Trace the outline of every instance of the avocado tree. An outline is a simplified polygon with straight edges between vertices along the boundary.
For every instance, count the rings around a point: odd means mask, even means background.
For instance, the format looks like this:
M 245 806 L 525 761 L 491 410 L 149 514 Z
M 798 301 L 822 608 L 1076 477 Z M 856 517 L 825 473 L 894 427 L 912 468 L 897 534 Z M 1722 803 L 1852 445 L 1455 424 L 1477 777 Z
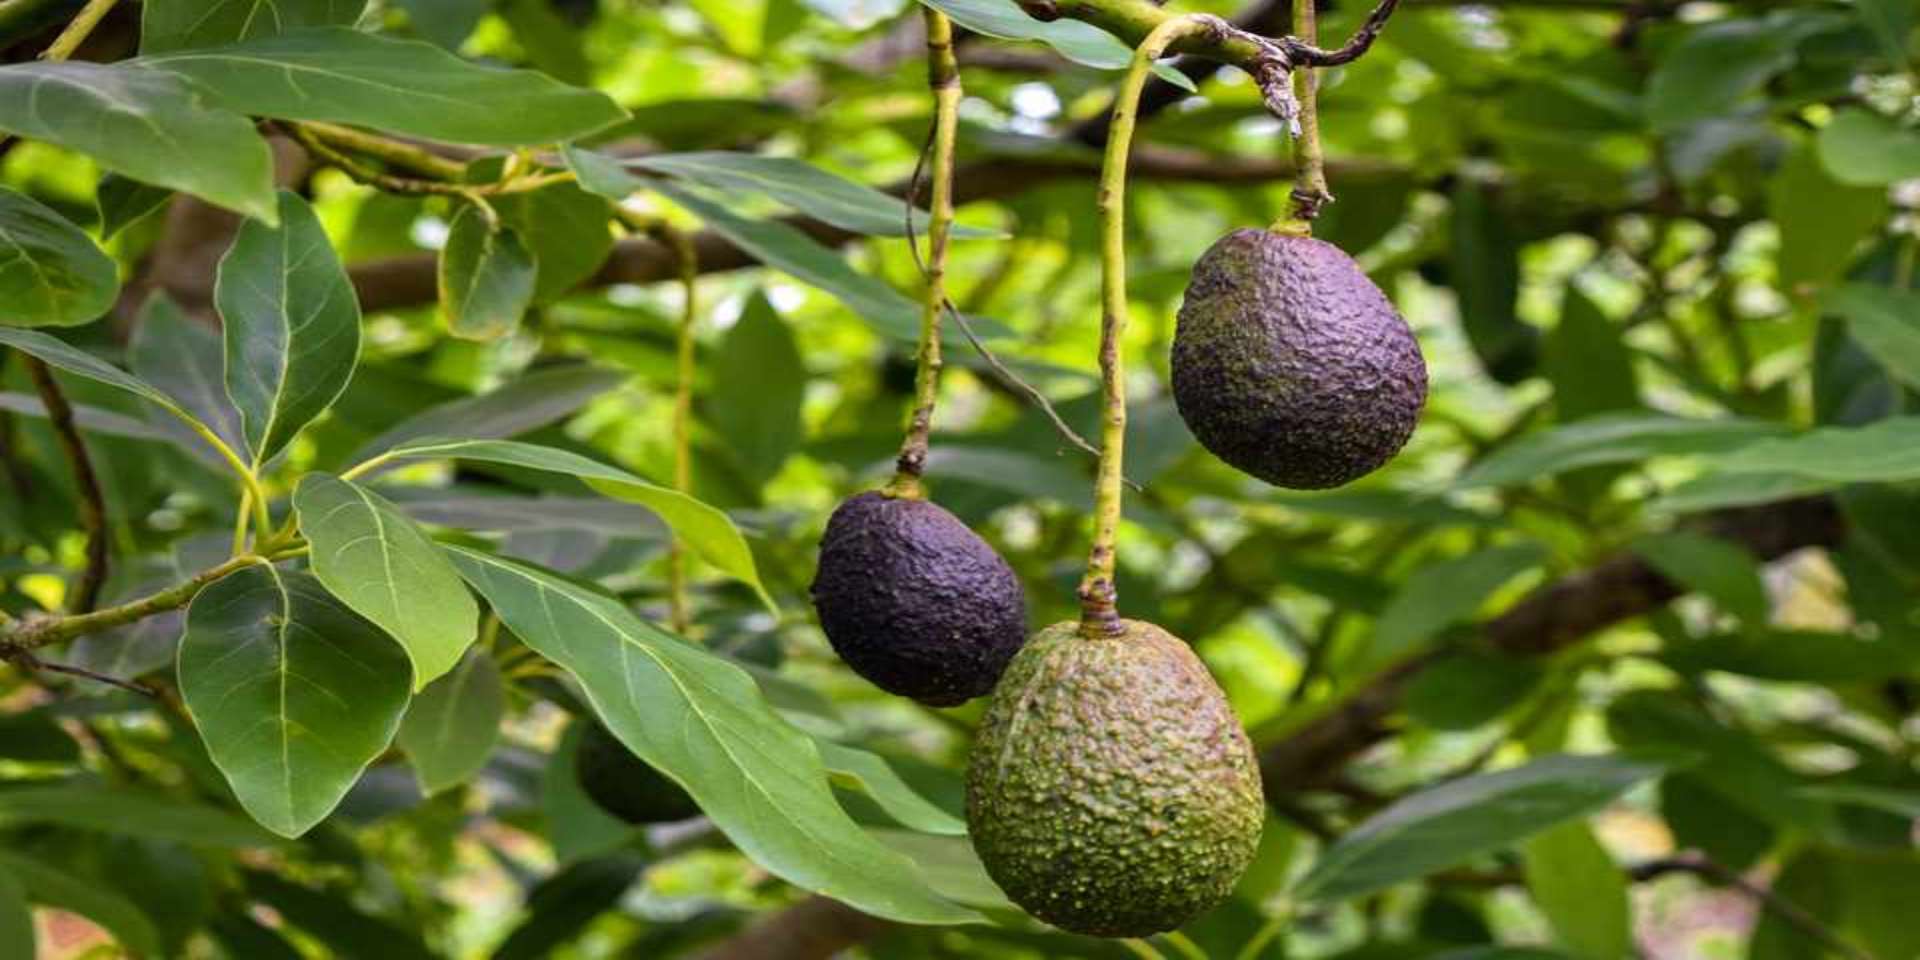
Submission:
M 1269 0 L 714 0 L 644 5 L 553 0 L 0 0 L 0 958 L 1454 958 L 1920 958 L 1920 286 L 1920 5 L 1911 0 L 1341 0 L 1316 6 Z

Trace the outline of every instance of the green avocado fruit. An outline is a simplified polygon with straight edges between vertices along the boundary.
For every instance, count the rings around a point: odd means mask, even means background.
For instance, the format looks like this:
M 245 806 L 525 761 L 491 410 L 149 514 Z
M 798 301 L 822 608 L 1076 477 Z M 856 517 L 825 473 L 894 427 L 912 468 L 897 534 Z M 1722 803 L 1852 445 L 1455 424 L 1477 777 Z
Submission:
M 1427 370 L 1417 340 L 1389 300 L 1349 255 L 1322 240 L 1261 229 L 1239 229 L 1220 239 L 1195 263 L 1171 347 L 1171 387 L 1180 415 L 1200 443 L 1225 462 L 1270 484 L 1295 489 L 1331 488 L 1364 476 L 1389 461 L 1410 438 L 1428 392 Z
M 624 822 L 637 825 L 676 822 L 700 815 L 700 809 L 684 788 L 635 755 L 599 722 L 589 722 L 580 739 L 575 754 L 576 775 L 583 790 L 596 805 Z
M 1142 937 L 1177 928 L 1224 900 L 1254 855 L 1265 817 L 1256 757 L 1221 689 L 1186 643 L 1150 623 L 1123 620 L 1118 635 L 1087 639 L 1073 622 L 1058 623 L 1036 634 L 1013 660 L 993 695 L 969 759 L 966 810 L 973 844 L 989 874 L 1013 901 L 1035 916 L 1067 931 L 1101 937 Z

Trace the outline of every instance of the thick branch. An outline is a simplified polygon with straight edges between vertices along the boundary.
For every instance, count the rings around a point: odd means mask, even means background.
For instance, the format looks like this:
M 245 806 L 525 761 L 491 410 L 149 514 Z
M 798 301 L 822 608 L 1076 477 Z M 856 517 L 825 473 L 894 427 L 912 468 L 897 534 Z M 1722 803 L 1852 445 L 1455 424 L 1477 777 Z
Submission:
M 260 556 L 244 555 L 235 557 L 199 573 L 186 581 L 134 601 L 89 613 L 69 616 L 45 617 L 23 620 L 0 632 L 0 659 L 9 659 L 37 648 L 134 622 L 187 604 L 206 586 L 245 566 L 269 562 Z
M 1676 598 L 1684 591 L 1634 554 L 1621 553 L 1588 570 L 1573 574 L 1537 589 L 1481 629 L 1495 648 L 1518 655 L 1541 655 L 1563 649 L 1600 630 L 1654 610 Z M 1393 735 L 1389 719 L 1398 707 L 1407 682 L 1429 661 L 1417 658 L 1398 665 L 1334 707 L 1291 732 L 1261 754 L 1262 769 L 1269 796 L 1323 784 L 1356 755 Z M 1706 531 L 1740 545 L 1764 563 L 1806 547 L 1836 545 L 1843 537 L 1843 523 L 1833 501 L 1818 497 L 1718 512 L 1705 522 Z

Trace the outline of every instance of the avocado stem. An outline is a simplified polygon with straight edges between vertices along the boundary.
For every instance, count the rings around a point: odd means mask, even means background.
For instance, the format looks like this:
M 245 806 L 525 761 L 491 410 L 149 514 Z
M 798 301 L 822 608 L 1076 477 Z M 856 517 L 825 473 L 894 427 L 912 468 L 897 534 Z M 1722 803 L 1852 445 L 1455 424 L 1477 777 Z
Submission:
M 1333 200 L 1324 172 L 1324 157 L 1320 136 L 1317 105 L 1318 75 L 1315 67 L 1308 63 L 1300 63 L 1292 70 L 1299 129 L 1293 141 L 1297 183 L 1291 193 L 1292 211 L 1290 219 L 1274 224 L 1275 231 L 1310 236 L 1312 225 L 1324 205 Z M 1293 4 L 1292 34 L 1307 45 L 1317 44 L 1317 10 L 1313 0 L 1297 0 Z
M 945 278 L 948 249 L 953 217 L 953 168 L 962 87 L 951 22 L 941 11 L 923 7 L 927 31 L 928 83 L 934 102 L 934 119 L 927 150 L 930 155 L 932 189 L 928 217 L 928 255 L 923 267 L 922 314 L 916 358 L 915 394 L 894 476 L 883 491 L 888 497 L 918 499 L 924 496 L 921 481 L 929 451 L 929 438 L 942 365 L 940 326 L 947 299 Z M 912 219 L 914 212 L 910 196 L 907 206 L 909 244 L 913 244 Z
M 1098 188 L 1098 209 L 1102 226 L 1102 319 L 1099 358 L 1103 392 L 1101 442 L 1094 501 L 1094 531 L 1087 567 L 1078 591 L 1082 607 L 1080 634 L 1088 638 L 1112 637 L 1122 632 L 1117 606 L 1115 550 L 1124 489 L 1124 439 L 1127 419 L 1123 343 L 1128 317 L 1124 213 L 1127 164 L 1137 119 L 1140 95 L 1154 61 L 1179 40 L 1229 29 L 1219 18 L 1206 15 L 1186 15 L 1165 20 L 1153 28 L 1136 48 L 1115 100 Z
M 650 231 L 673 252 L 683 293 L 683 304 L 676 332 L 676 380 L 672 418 L 673 480 L 674 489 L 685 494 L 691 491 L 691 419 L 695 358 L 694 334 L 699 310 L 697 295 L 699 269 L 697 253 L 691 241 L 683 232 L 663 222 L 652 225 Z M 680 537 L 670 534 L 667 555 L 669 622 L 674 633 L 686 637 L 691 626 L 687 550 Z

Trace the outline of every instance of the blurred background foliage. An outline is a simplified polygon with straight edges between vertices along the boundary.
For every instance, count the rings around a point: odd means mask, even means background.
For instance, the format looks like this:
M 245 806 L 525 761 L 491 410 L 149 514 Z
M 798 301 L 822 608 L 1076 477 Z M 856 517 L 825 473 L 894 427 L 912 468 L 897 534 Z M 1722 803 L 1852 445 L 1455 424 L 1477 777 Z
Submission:
M 1164 87 L 1141 131 L 1129 219 L 1135 315 L 1122 611 L 1188 638 L 1217 676 L 1261 751 L 1273 813 L 1259 860 L 1233 901 L 1186 931 L 1213 958 L 1918 957 L 1920 770 L 1920 420 L 1910 419 L 1920 378 L 1920 105 L 1911 1 L 1408 0 L 1368 57 L 1325 75 L 1320 107 L 1335 203 L 1316 231 L 1358 258 L 1413 324 L 1432 369 L 1432 399 L 1409 448 L 1387 468 L 1348 489 L 1305 495 L 1263 487 L 1198 449 L 1168 398 L 1166 351 L 1190 263 L 1223 232 L 1276 219 L 1287 206 L 1290 146 L 1241 72 L 1188 61 L 1201 93 L 1175 101 Z M 772 879 L 699 822 L 633 832 L 590 807 L 569 775 L 575 693 L 531 658 L 501 664 L 498 700 L 461 705 L 482 763 L 460 783 L 425 797 L 403 748 L 377 762 L 335 815 L 301 842 L 238 851 L 101 822 L 86 828 L 0 808 L 0 864 L 34 875 L 44 957 L 117 955 L 101 930 L 147 926 L 168 957 L 270 957 L 1114 957 L 1122 948 L 1021 923 L 921 929 L 868 918 Z M 934 712 L 882 694 L 839 665 L 811 620 L 806 589 L 823 520 L 838 500 L 885 478 L 911 391 L 911 314 L 849 307 L 848 281 L 759 268 L 699 204 L 799 227 L 773 253 L 833 257 L 911 298 L 919 272 L 905 239 L 858 237 L 737 189 L 628 202 L 697 230 L 703 263 L 694 491 L 745 527 L 781 617 L 709 570 L 696 579 L 697 632 L 716 649 L 763 670 L 778 705 L 805 727 L 883 754 L 918 792 L 957 813 L 964 751 L 980 705 Z M 481 343 L 448 336 L 435 305 L 434 260 L 454 212 L 447 199 L 380 193 L 280 142 L 281 179 L 312 199 L 366 307 L 362 364 L 330 416 L 295 445 L 293 466 L 331 465 L 410 418 L 439 407 L 442 433 L 487 428 L 594 455 L 656 480 L 670 475 L 675 289 L 662 247 L 610 229 L 606 201 L 566 184 L 499 202 L 539 263 L 536 301 L 513 334 Z M 605 91 L 633 115 L 591 143 L 617 157 L 720 149 L 800 158 L 851 181 L 904 193 L 929 123 L 919 15 L 905 0 L 375 0 L 360 23 Z M 950 289 L 1007 364 L 1091 434 L 1098 313 L 1093 180 L 1113 74 L 1071 62 L 1044 45 L 964 33 L 959 220 L 981 232 L 954 242 Z M 998 546 L 1027 582 L 1034 626 L 1072 617 L 1092 472 L 1008 381 L 955 338 L 928 474 L 932 495 Z M 1593 814 L 1516 843 L 1496 839 L 1525 800 L 1492 798 L 1454 829 L 1495 838 L 1425 876 L 1338 900 L 1295 898 L 1291 885 L 1330 843 L 1407 793 L 1554 752 L 1655 751 L 1672 765 Z M 233 802 L 188 727 L 147 700 L 68 677 L 0 673 L 0 773 L 12 791 L 60 784 Z M 502 550 L 598 583 L 663 620 L 662 528 L 638 508 L 591 500 L 573 481 L 504 469 L 422 467 L 395 474 L 385 489 L 421 522 L 502 534 Z M 82 154 L 17 139 L 7 145 L 0 180 L 102 236 L 128 281 L 115 315 L 68 338 L 116 360 L 139 348 L 139 307 L 153 290 L 203 313 L 232 219 L 192 197 L 127 198 Z M 107 492 L 115 563 L 109 598 L 135 595 L 220 559 L 233 508 L 226 480 L 149 424 L 135 400 L 70 380 Z M 1 417 L 0 606 L 17 614 L 56 605 L 82 547 L 71 483 L 18 364 L 7 365 Z M 180 623 L 163 617 L 49 655 L 127 678 L 169 671 Z M 73 6 L 5 0 L 0 37 L 8 61 L 32 59 Z M 957 840 L 882 830 L 951 886 L 983 883 Z M 123 3 L 80 55 L 108 61 L 133 55 L 142 7 Z M 1287 4 L 1180 3 L 1281 33 Z M 1324 7 L 1325 36 L 1344 36 L 1365 10 L 1345 0 Z M 841 795 L 862 823 L 892 824 L 865 794 Z

